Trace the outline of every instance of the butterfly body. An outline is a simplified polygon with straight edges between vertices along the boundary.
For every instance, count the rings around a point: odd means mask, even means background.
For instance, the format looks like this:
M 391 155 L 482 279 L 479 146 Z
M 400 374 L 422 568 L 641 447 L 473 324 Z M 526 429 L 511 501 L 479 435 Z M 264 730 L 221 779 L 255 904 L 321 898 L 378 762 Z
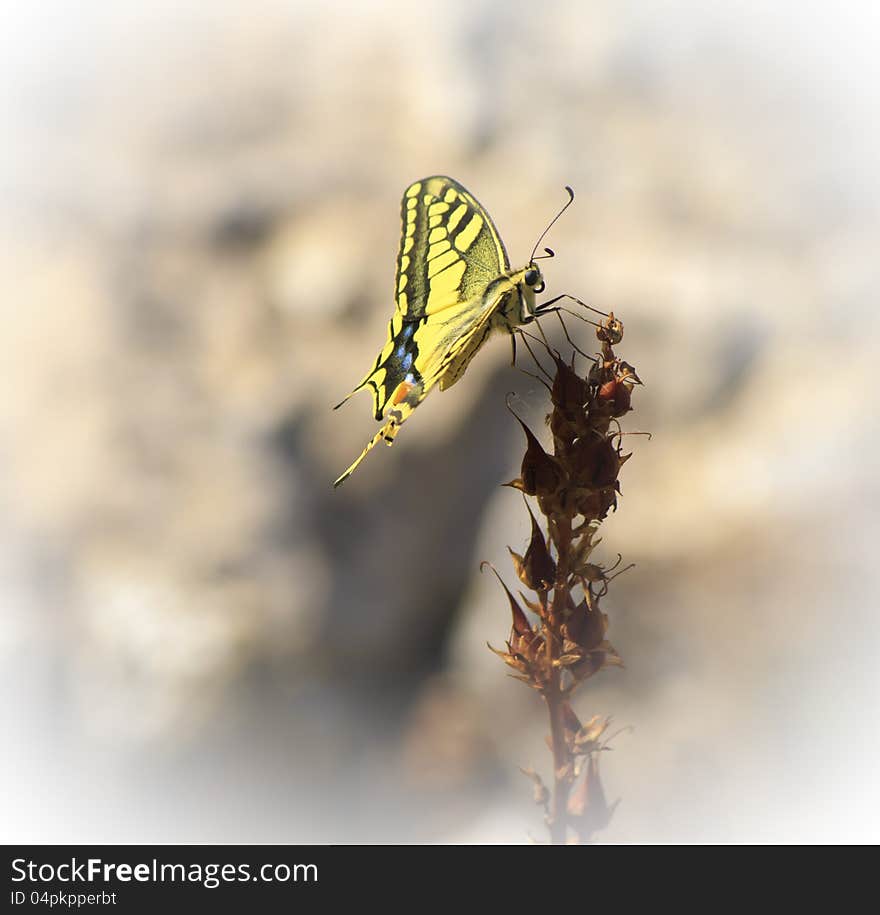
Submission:
M 387 340 L 369 372 L 346 399 L 365 387 L 373 394 L 374 417 L 385 423 L 350 467 L 333 483 L 337 486 L 346 479 L 377 442 L 384 439 L 390 446 L 400 426 L 436 384 L 445 391 L 461 378 L 472 358 L 494 331 L 512 332 L 516 327 L 530 321 L 536 312 L 535 292 L 543 289 L 542 277 L 534 262 L 519 270 L 511 270 L 503 243 L 486 210 L 456 180 L 442 176 L 435 176 L 412 183 L 404 193 L 402 204 L 402 237 L 397 262 L 395 311 L 389 325 Z

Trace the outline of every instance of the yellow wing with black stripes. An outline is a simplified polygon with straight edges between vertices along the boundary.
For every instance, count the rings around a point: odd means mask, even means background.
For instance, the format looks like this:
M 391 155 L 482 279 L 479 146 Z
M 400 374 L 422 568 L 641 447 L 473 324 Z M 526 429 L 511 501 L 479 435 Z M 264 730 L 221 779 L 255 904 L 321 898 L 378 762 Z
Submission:
M 336 486 L 349 476 L 372 447 L 381 439 L 391 444 L 398 429 L 437 382 L 444 391 L 462 376 L 469 362 L 494 327 L 510 327 L 524 321 L 524 296 L 534 306 L 533 284 L 524 283 L 524 271 L 511 272 L 504 245 L 487 212 L 472 195 L 451 177 L 435 176 L 414 182 L 406 189 L 402 202 L 402 234 L 395 281 L 396 307 L 389 325 L 387 340 L 369 372 L 345 400 L 364 387 L 372 392 L 375 419 L 386 422 L 353 464 L 334 482 Z

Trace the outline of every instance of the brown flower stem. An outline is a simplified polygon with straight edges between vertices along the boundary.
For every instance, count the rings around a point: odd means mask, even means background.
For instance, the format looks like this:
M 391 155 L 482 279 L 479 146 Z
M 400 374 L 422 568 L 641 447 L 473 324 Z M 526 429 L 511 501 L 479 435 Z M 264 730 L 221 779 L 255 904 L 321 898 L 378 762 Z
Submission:
M 545 697 L 549 712 L 554 773 L 554 783 L 551 810 L 550 829 L 551 845 L 565 845 L 567 840 L 567 807 L 570 784 L 568 769 L 568 753 L 564 737 L 563 700 L 559 682 L 561 673 L 556 669 L 551 676 Z
M 549 539 L 556 548 L 557 560 L 556 579 L 550 611 L 545 622 L 548 663 L 550 673 L 544 694 L 549 713 L 554 779 L 550 827 L 551 843 L 565 845 L 567 840 L 567 806 L 571 783 L 571 760 L 565 737 L 564 708 L 565 699 L 561 687 L 562 670 L 554 664 L 557 657 L 557 649 L 561 647 L 561 627 L 568 598 L 568 557 L 572 534 L 570 518 L 558 518 L 554 524 L 549 525 Z
M 599 778 L 598 754 L 605 747 L 601 740 L 609 721 L 597 715 L 582 723 L 569 701 L 574 690 L 604 668 L 622 666 L 621 659 L 606 637 L 608 618 L 599 608 L 622 557 L 609 568 L 591 559 L 598 526 L 618 503 L 620 467 L 631 457 L 621 451 L 623 430 L 609 431 L 631 408 L 632 387 L 640 382 L 632 366 L 615 357 L 612 347 L 622 340 L 624 326 L 610 313 L 596 328 L 603 352 L 583 377 L 576 371 L 574 354 L 568 362 L 547 343 L 547 352 L 557 366 L 550 390 L 552 409 L 547 419 L 553 438 L 552 454 L 545 451 L 538 438 L 518 416 L 527 441 L 519 478 L 506 484 L 535 499 L 538 511 L 546 521 L 545 536 L 527 497 L 525 503 L 531 522 L 531 537 L 523 555 L 509 548 L 518 579 L 536 598 L 521 597 L 530 617 L 501 579 L 511 609 L 512 623 L 506 650 L 493 649 L 515 672 L 514 676 L 540 693 L 547 704 L 553 765 L 552 793 L 535 770 L 523 770 L 535 784 L 535 800 L 545 808 L 551 843 L 559 846 L 570 841 L 587 842 L 609 822 L 614 806 L 608 807 Z

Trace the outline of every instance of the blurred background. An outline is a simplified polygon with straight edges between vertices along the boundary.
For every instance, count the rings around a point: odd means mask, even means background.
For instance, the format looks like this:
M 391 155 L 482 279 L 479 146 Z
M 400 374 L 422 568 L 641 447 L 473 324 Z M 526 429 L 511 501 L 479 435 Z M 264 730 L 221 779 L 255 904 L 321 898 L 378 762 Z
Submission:
M 520 765 L 548 771 L 544 709 L 485 647 L 508 636 L 507 600 L 478 564 L 489 559 L 513 582 L 506 544 L 521 551 L 529 533 L 519 494 L 498 485 L 516 475 L 524 444 L 503 395 L 539 430 L 547 402 L 542 387 L 510 367 L 507 342 L 491 340 L 453 391 L 428 398 L 391 449 L 377 449 L 339 492 L 329 485 L 375 431 L 366 393 L 331 413 L 376 357 L 391 310 L 401 191 L 410 181 L 436 172 L 454 175 L 489 209 L 517 266 L 573 186 L 578 198 L 546 239 L 559 255 L 544 268 L 550 294 L 569 291 L 623 318 L 627 333 L 619 352 L 646 380 L 625 427 L 655 434 L 632 440 L 619 511 L 606 522 L 599 560 L 637 562 L 602 603 L 626 669 L 602 672 L 580 693 L 576 708 L 631 727 L 601 759 L 608 800 L 621 799 L 604 842 L 878 840 L 880 727 L 877 417 L 880 94 L 877 9 L 872 3 L 521 2 L 155 2 L 5 4 L 0 49 L 0 309 L 0 653 L 3 841 L 524 842 L 544 831 Z M 572 327 L 583 349 L 596 348 L 588 327 Z

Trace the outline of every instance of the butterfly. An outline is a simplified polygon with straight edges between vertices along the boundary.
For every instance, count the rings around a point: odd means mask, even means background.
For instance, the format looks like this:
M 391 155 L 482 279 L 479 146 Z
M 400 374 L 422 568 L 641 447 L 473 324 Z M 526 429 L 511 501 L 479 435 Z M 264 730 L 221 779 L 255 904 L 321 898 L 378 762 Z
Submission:
M 533 321 L 545 308 L 536 306 L 535 295 L 544 290 L 544 282 L 533 251 L 527 266 L 512 271 L 502 239 L 484 207 L 457 181 L 447 176 L 433 176 L 413 182 L 404 193 L 401 206 L 402 230 L 395 282 L 396 306 L 389 325 L 387 340 L 369 372 L 336 409 L 363 388 L 372 392 L 375 419 L 384 423 L 357 458 L 334 482 L 335 488 L 345 481 L 380 440 L 391 446 L 400 427 L 435 386 L 445 391 L 460 380 L 471 360 L 493 331 L 513 332 L 519 326 Z

